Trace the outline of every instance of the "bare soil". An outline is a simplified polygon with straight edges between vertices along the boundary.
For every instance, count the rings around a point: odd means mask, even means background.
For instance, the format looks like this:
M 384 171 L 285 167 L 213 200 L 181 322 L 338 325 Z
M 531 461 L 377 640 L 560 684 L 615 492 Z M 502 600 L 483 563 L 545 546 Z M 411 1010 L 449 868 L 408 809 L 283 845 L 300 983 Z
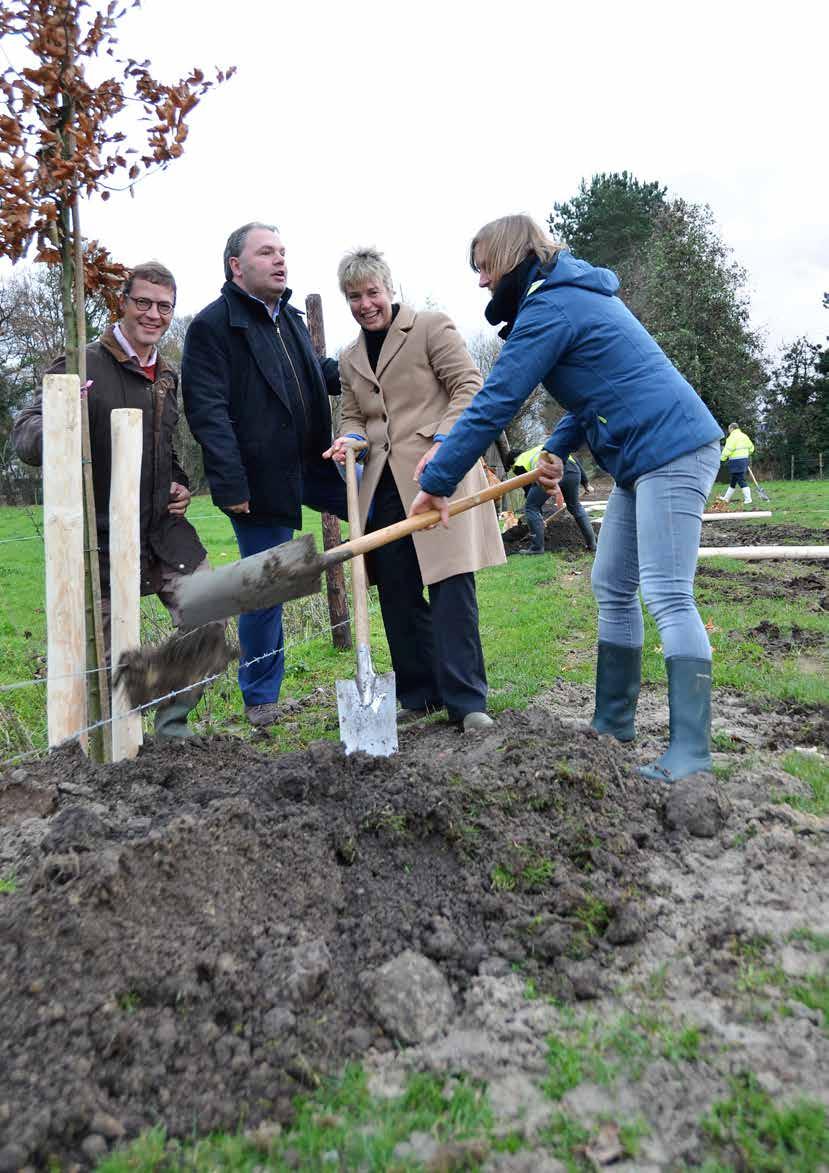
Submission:
M 705 1040 L 698 1061 L 671 1063 L 660 1057 L 611 1089 L 584 1083 L 566 1094 L 564 1107 L 591 1127 L 608 1113 L 643 1116 L 651 1129 L 640 1168 L 664 1169 L 700 1154 L 700 1117 L 736 1070 L 756 1070 L 777 1095 L 804 1093 L 829 1101 L 829 1043 L 817 1012 L 782 1019 L 777 1007 L 760 1017 L 740 988 L 739 945 L 762 937 L 774 961 L 799 974 L 822 961 L 790 939 L 798 927 L 829 933 L 827 822 L 769 800 L 800 785 L 774 765 L 774 752 L 793 746 L 827 748 L 827 709 L 781 705 L 760 715 L 736 696 L 718 695 L 715 727 L 732 738 L 735 771 L 725 784 L 703 775 L 670 792 L 643 781 L 635 767 L 663 743 L 667 716 L 662 689 L 644 690 L 636 745 L 622 746 L 587 729 L 592 690 L 563 682 L 525 713 L 503 713 L 490 733 L 466 737 L 442 721 L 402 731 L 400 753 L 391 759 L 346 758 L 336 743 L 317 742 L 305 752 L 273 756 L 230 738 L 172 748 L 147 745 L 135 762 L 97 768 L 73 748 L 0 776 L 0 875 L 16 875 L 16 891 L 0 895 L 0 1071 L 0 1170 L 91 1163 L 99 1154 L 161 1121 L 173 1138 L 291 1118 L 293 1097 L 357 1056 L 369 1066 L 377 1093 L 394 1091 L 409 1069 L 467 1073 L 500 1083 L 517 1077 L 538 1083 L 546 1070 L 547 1038 L 569 1005 L 588 1004 L 601 1021 L 646 1008 L 673 1023 L 696 1022 Z M 437 1039 L 402 1048 L 371 1007 L 368 975 L 407 950 L 430 958 L 450 985 L 454 1015 Z

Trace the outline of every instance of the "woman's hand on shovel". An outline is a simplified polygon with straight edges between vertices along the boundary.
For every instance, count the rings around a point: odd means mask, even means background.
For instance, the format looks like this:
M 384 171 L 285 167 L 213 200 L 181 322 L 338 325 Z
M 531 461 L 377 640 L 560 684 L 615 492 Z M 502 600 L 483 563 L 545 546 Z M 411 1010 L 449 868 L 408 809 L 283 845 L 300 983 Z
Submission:
M 434 496 L 421 490 L 415 497 L 409 512 L 409 517 L 435 510 L 439 510 L 441 524 L 447 529 L 449 524 L 449 516 L 448 509 L 449 505 L 448 498 L 441 496 Z M 429 526 L 428 529 L 432 529 L 436 526 Z

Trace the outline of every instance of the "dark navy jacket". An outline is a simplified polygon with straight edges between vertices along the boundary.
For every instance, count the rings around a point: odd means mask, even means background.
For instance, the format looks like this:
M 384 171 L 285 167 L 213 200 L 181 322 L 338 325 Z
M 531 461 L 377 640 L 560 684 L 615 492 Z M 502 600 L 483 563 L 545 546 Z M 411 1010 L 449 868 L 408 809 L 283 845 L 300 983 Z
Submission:
M 540 264 L 533 268 L 512 330 L 483 387 L 458 420 L 419 480 L 422 488 L 435 495 L 450 495 L 459 479 L 503 429 L 540 382 L 568 412 L 543 447 L 563 458 L 586 443 L 600 466 L 627 488 L 641 475 L 724 435 L 706 406 L 647 331 L 616 295 L 619 279 L 608 269 L 596 268 L 564 251 L 551 269 L 543 270 Z
M 225 282 L 220 297 L 195 316 L 187 332 L 182 359 L 182 395 L 189 426 L 203 449 L 205 470 L 214 503 L 220 507 L 250 501 L 250 520 L 299 529 L 305 478 L 323 464 L 320 453 L 331 444 L 331 424 L 328 394 L 340 394 L 336 362 L 317 359 L 301 314 L 288 304 L 290 289 L 282 297 L 276 325 L 264 305 L 230 282 Z

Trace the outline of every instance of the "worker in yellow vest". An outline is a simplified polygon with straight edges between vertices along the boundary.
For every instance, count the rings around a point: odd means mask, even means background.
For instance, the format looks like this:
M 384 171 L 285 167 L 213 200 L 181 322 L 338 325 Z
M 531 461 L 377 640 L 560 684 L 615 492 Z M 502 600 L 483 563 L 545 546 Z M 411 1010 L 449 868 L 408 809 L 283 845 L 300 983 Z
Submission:
M 587 492 L 592 491 L 584 469 L 575 454 L 570 454 L 565 464 L 564 473 L 559 485 L 562 497 L 555 502 L 560 507 L 565 506 L 578 526 L 588 550 L 595 551 L 596 541 L 591 522 L 579 499 L 580 486 L 584 486 Z M 526 489 L 525 519 L 532 536 L 532 543 L 529 550 L 519 550 L 521 554 L 537 555 L 544 553 L 544 525 L 542 515 L 542 507 L 548 495 L 537 483 Z M 511 475 L 517 475 L 524 471 L 531 471 L 537 467 L 543 445 L 538 445 L 513 457 Z
M 742 431 L 737 423 L 729 423 L 728 435 L 722 450 L 721 461 L 727 461 L 730 475 L 730 486 L 718 500 L 728 503 L 739 485 L 742 489 L 744 505 L 752 504 L 751 491 L 745 479 L 749 464 L 749 459 L 755 448 L 750 438 Z

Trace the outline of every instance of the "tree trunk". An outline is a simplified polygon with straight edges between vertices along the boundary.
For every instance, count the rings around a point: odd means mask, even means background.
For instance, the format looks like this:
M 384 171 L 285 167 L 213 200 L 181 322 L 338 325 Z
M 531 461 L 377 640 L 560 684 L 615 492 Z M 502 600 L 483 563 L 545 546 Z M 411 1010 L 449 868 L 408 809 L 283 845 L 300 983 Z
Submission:
M 329 615 L 331 624 L 333 646 L 342 649 L 351 649 L 352 642 L 348 602 L 343 569 L 340 564 L 326 570 L 326 581 Z M 325 356 L 325 339 L 321 300 L 319 294 L 311 294 L 306 297 L 306 308 L 310 335 L 316 352 L 320 358 Z M 342 540 L 339 518 L 327 513 L 322 513 L 323 546 L 325 551 L 340 544 Z M 332 415 L 335 406 L 332 402 Z

